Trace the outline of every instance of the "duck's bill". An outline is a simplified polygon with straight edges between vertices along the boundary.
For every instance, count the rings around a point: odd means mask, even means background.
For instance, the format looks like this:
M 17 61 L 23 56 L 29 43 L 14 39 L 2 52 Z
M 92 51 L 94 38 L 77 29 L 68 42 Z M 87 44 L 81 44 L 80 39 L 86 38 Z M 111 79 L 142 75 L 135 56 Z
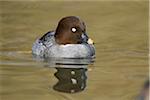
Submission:
M 82 41 L 83 43 L 88 41 L 89 38 L 87 34 L 86 33 L 82 33 L 82 37 L 81 35 L 82 39 Z
M 90 37 L 87 42 L 89 44 L 94 44 L 94 42 Z
M 88 37 L 87 33 L 83 33 L 82 36 L 82 43 L 94 44 L 93 40 L 92 39 Z

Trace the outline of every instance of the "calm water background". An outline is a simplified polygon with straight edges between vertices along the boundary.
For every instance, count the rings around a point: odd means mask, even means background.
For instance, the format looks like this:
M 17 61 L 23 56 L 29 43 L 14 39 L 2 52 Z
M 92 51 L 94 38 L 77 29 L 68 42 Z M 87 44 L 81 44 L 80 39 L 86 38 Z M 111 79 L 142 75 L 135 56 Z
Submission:
M 1 100 L 134 100 L 140 91 L 144 83 L 148 78 L 148 8 L 148 1 L 100 1 L 86 2 L 88 1 L 80 2 L 63 2 L 57 1 L 43 2 L 31 1 L 33 2 L 22 1 L 20 2 L 15 1 L 11 2 L 0 2 L 1 11 L 0 14 L 1 19 L 0 26 L 0 60 L 0 96 Z M 35 40 L 37 38 L 41 36 L 46 32 L 50 30 L 54 30 L 57 26 L 57 22 L 63 17 L 69 15 L 76 15 L 81 17 L 86 23 L 87 27 L 87 31 L 90 37 L 94 40 L 96 49 L 96 57 L 95 62 L 86 66 L 87 70 L 86 73 L 87 77 L 86 82 L 86 86 L 84 90 L 80 92 L 68 94 L 68 93 L 59 92 L 54 90 L 53 87 L 58 81 L 54 74 L 57 71 L 51 63 L 40 61 L 35 60 L 32 56 L 31 51 L 32 44 Z

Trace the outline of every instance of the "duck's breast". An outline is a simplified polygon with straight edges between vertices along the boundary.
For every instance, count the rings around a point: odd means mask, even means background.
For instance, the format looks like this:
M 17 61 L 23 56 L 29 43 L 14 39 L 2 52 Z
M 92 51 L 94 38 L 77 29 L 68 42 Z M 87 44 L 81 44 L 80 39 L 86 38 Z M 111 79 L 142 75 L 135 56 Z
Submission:
M 51 47 L 46 49 L 45 52 L 45 57 L 55 57 L 70 58 L 90 58 L 94 56 L 95 54 L 95 49 L 93 45 L 85 44 L 69 44 L 65 45 L 55 45 Z

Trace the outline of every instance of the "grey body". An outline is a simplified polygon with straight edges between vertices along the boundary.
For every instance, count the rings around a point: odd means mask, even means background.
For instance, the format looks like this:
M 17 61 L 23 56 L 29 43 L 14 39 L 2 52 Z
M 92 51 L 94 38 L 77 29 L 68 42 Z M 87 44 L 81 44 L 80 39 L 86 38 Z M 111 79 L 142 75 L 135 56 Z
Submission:
M 93 58 L 95 55 L 95 49 L 93 44 L 84 43 L 80 44 L 72 44 L 60 45 L 55 42 L 54 34 L 55 34 L 54 32 L 50 32 L 48 33 L 41 38 L 43 39 L 37 39 L 35 43 L 33 44 L 32 51 L 33 54 L 38 56 L 45 57 L 53 57 L 68 58 Z

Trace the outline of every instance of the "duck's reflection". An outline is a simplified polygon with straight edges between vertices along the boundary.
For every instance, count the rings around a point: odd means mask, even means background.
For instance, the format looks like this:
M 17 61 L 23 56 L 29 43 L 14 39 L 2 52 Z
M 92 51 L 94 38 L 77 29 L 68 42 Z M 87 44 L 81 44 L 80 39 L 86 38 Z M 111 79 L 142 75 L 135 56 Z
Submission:
M 56 60 L 55 58 L 55 66 L 57 67 L 55 67 L 57 71 L 56 72 L 54 75 L 58 80 L 58 81 L 53 87 L 53 89 L 60 92 L 71 93 L 76 93 L 82 91 L 86 88 L 87 74 L 87 69 L 88 65 L 94 62 L 93 59 L 62 59 Z
M 55 68 L 57 70 L 54 74 L 54 76 L 58 79 L 57 83 L 53 86 L 53 89 L 60 92 L 71 93 L 76 93 L 82 91 L 86 88 L 87 74 L 87 69 L 88 65 L 94 62 L 94 59 L 65 59 L 55 58 L 43 59 L 42 57 L 42 59 L 38 57 L 34 57 L 34 59 L 36 59 L 38 61 L 46 62 L 45 68 L 46 67 Z
M 87 74 L 86 76 L 87 68 L 56 68 L 57 70 L 58 71 L 54 74 L 55 76 L 58 80 L 58 81 L 53 87 L 54 90 L 62 92 L 70 93 L 74 93 L 79 92 L 84 90 L 86 86 Z

